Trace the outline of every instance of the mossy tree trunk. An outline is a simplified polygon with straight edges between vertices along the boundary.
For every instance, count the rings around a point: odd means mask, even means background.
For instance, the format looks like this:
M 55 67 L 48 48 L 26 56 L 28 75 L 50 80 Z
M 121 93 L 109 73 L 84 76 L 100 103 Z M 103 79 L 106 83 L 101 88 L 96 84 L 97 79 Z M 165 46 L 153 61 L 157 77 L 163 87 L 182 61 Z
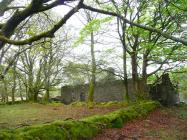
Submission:
M 3 16 L 7 9 L 10 3 L 14 1 L 15 0 L 2 0 L 0 3 L 0 17 Z
M 143 58 L 142 71 L 142 76 L 143 82 L 145 82 L 146 85 L 147 83 L 147 71 L 148 61 L 148 57 L 147 59 L 148 55 L 148 52 L 147 51 L 143 54 Z
M 127 55 L 126 49 L 127 48 L 123 46 L 123 72 L 124 70 L 123 78 L 123 82 L 125 89 L 125 95 L 124 100 L 128 102 L 128 104 L 130 99 L 129 94 L 128 84 L 127 69 L 127 63 L 126 58 L 127 60 L 126 53 Z
M 96 75 L 95 77 L 96 69 L 96 63 L 95 59 L 94 44 L 94 35 L 92 31 L 91 36 L 91 53 L 92 63 L 91 78 L 89 89 L 88 97 L 88 101 L 89 103 L 93 103 L 94 99 L 94 93 L 95 87 L 95 83 Z
M 33 74 L 31 77 L 31 74 L 29 79 L 28 86 L 28 100 L 30 101 L 37 102 L 38 90 L 36 84 L 37 86 L 36 82 L 34 85 Z
M 38 90 L 33 87 L 34 88 L 29 88 L 28 91 L 29 97 L 29 101 L 36 102 L 37 102 L 38 98 L 38 92 L 39 94 Z
M 46 101 L 49 101 L 50 97 L 50 94 L 49 89 L 46 89 L 46 94 L 45 92 L 46 99 L 45 97 Z
M 34 95 L 33 101 L 36 102 L 38 101 L 38 92 L 36 91 L 35 90 Z
M 24 79 L 24 84 L 25 88 L 26 100 L 29 101 L 29 95 L 28 88 L 29 90 L 28 86 L 28 82 L 25 74 Z
M 4 102 L 8 102 L 8 89 L 7 85 L 8 87 L 7 82 L 5 78 L 2 79 L 3 85 L 3 95 L 2 99 L 3 97 L 2 101 Z
M 19 84 L 18 82 L 19 88 L 19 94 L 22 102 L 23 100 L 22 88 L 21 79 L 18 79 Z M 27 95 L 26 94 L 26 96 L 27 96 Z
M 1 96 L 1 102 L 6 102 L 6 95 L 4 85 L 4 84 L 3 80 L 4 81 L 2 78 L 2 88 L 1 93 L 2 91 Z
M 4 37 L 10 38 L 14 33 L 16 29 L 19 24 L 30 16 L 33 15 L 33 14 L 41 11 L 40 8 L 42 8 L 43 0 L 32 0 L 32 2 L 23 10 L 18 10 L 15 12 L 14 13 L 8 21 L 2 26 L 1 31 L 1 35 L 6 36 Z M 6 8 L 7 8 L 12 1 L 11 0 L 4 0 L 2 1 L 6 3 L 5 4 Z M 4 48 L 5 42 L 0 41 L 0 49 Z M 3 10 L 2 12 L 1 10 L 2 14 L 4 14 Z M 4 1 L 8 1 L 6 2 Z M 43 11 L 45 11 L 44 9 Z
M 148 59 L 149 52 L 147 49 L 143 55 L 143 59 L 142 70 L 142 80 L 141 78 L 142 85 L 141 90 L 142 88 L 142 94 L 147 96 L 147 80 L 148 76 L 147 73 Z
M 138 95 L 138 79 L 137 64 L 137 54 L 136 49 L 134 49 L 131 55 L 131 59 L 132 73 L 132 79 L 133 93 L 134 95 Z
M 50 98 L 50 80 L 52 72 L 51 70 L 53 65 L 53 60 L 54 62 L 53 58 L 53 54 L 54 56 L 52 49 L 53 48 L 50 48 L 48 53 L 44 54 L 46 55 L 44 58 L 44 70 L 43 72 L 45 77 L 44 80 L 45 78 L 44 82 L 45 92 L 46 90 L 45 94 L 44 99 L 46 102 L 49 102 Z
M 129 53 L 131 58 L 132 78 L 132 80 L 133 94 L 135 101 L 136 99 L 139 95 L 140 94 L 139 92 L 139 88 L 138 90 L 139 86 L 139 82 L 138 69 L 137 71 L 138 65 L 137 59 L 139 44 L 139 32 L 135 33 L 133 36 L 134 40 L 132 45 L 130 45 L 132 49 L 133 50 Z
M 123 20 L 119 19 L 117 19 L 118 32 L 118 36 L 119 35 L 122 46 L 123 52 L 123 82 L 125 90 L 124 93 L 124 101 L 125 101 L 129 102 L 130 100 L 129 93 L 128 82 L 127 67 L 127 51 L 126 36 L 126 28 L 127 28 L 126 24 Z M 121 27 L 122 31 L 121 33 L 120 29 Z M 125 14 L 127 12 L 126 10 Z
M 46 78 L 48 79 L 44 82 L 46 82 L 45 85 L 45 93 L 44 100 L 47 102 L 51 101 L 50 100 L 50 85 L 49 78 Z
M 16 60 L 13 65 L 13 83 L 12 90 L 12 94 L 11 99 L 12 97 L 12 103 L 16 102 L 15 101 L 15 97 L 16 85 Z
M 33 75 L 32 77 L 31 72 L 28 76 L 28 85 L 26 86 L 28 86 L 27 90 L 28 96 L 28 100 L 32 101 L 33 99 L 33 95 L 34 93 L 33 88 L 33 84 L 34 80 L 33 82 Z

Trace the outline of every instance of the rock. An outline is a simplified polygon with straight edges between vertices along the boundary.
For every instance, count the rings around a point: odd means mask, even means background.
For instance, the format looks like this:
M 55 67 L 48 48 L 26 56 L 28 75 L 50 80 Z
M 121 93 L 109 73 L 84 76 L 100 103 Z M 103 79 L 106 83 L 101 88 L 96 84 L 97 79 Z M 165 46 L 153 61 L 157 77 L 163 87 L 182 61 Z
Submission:
M 51 101 L 56 101 L 63 102 L 63 100 L 61 96 L 57 96 L 52 98 L 51 97 Z
M 157 100 L 158 101 L 163 105 L 167 106 L 171 106 L 175 105 L 179 102 L 180 102 L 179 98 L 179 94 L 176 88 L 177 87 L 173 85 L 169 77 L 169 74 L 165 74 L 161 76 L 160 80 L 155 83 L 155 84 L 150 87 L 150 95 L 153 100 Z

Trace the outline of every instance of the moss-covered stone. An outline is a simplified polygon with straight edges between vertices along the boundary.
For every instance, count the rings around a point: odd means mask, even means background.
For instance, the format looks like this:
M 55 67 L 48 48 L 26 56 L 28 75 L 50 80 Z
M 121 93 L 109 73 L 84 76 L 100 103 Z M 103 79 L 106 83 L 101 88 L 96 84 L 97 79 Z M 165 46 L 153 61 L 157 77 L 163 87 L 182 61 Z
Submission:
M 104 128 L 111 128 L 109 127 L 121 128 L 125 122 L 141 116 L 144 116 L 154 109 L 160 105 L 156 102 L 142 102 L 144 103 L 139 103 L 135 105 L 130 106 L 113 112 L 105 115 L 97 115 L 86 118 L 79 120 L 72 120 L 60 121 L 52 123 L 29 127 L 21 128 L 13 130 L 0 130 L 0 140 L 69 140 L 73 140 L 88 139 L 94 136 L 98 133 Z
M 112 124 L 112 128 L 122 128 L 124 123 L 122 119 L 123 118 L 117 118 L 111 122 Z

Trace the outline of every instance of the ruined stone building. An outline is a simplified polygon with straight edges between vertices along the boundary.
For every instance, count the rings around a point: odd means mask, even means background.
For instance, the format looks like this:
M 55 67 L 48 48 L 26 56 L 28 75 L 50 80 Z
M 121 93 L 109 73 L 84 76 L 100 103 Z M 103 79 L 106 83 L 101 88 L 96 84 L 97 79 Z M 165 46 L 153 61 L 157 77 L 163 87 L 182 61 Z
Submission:
M 124 86 L 121 80 L 113 80 L 115 81 L 110 81 L 102 83 L 100 82 L 96 83 L 94 95 L 94 101 L 99 102 L 116 101 L 120 101 L 123 99 L 124 93 L 125 91 Z M 62 101 L 67 104 L 68 104 L 74 101 L 84 101 L 86 100 L 88 95 L 89 85 L 87 84 L 84 85 L 68 86 L 61 87 L 61 93 Z
M 169 74 L 165 74 L 160 77 L 160 78 L 155 84 L 151 85 L 150 92 L 149 92 L 152 99 L 155 100 L 159 101 L 162 104 L 168 106 L 174 105 L 180 102 L 179 95 L 177 88 L 177 85 L 174 85 L 171 81 L 169 77 Z
M 179 95 L 175 87 L 171 82 L 168 74 L 166 74 L 161 76 L 161 79 L 157 83 L 153 85 L 149 85 L 149 95 L 153 100 L 157 100 L 161 102 L 164 105 L 173 105 L 179 102 Z M 125 91 L 124 87 L 123 82 L 122 80 L 109 80 L 105 82 L 97 82 L 95 87 L 94 96 L 94 101 L 97 102 L 117 101 L 122 101 L 124 96 L 125 96 Z M 84 85 L 68 86 L 63 86 L 61 89 L 61 101 L 66 104 L 70 104 L 71 102 L 78 101 L 86 101 L 87 99 L 89 87 L 88 83 Z M 132 81 L 130 80 L 128 81 L 129 95 L 131 96 L 133 92 L 132 85 Z

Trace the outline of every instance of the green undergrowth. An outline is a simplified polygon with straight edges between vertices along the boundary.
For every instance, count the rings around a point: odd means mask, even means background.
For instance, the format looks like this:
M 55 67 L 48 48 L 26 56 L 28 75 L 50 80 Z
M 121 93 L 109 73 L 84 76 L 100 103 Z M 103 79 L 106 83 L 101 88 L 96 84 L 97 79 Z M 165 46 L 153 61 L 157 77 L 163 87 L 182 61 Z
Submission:
M 115 105 L 120 106 L 127 106 L 127 103 L 125 102 L 114 101 L 111 101 L 107 102 L 97 102 L 99 103 L 95 102 L 91 105 L 93 106 L 96 107 L 110 107 Z M 89 108 L 89 103 L 85 102 L 75 102 L 71 103 L 71 106 L 76 107 L 88 106 Z
M 25 100 L 23 101 L 14 101 L 14 103 L 11 101 L 4 103 L 6 102 L 0 102 L 0 105 L 10 105 L 21 104 L 28 103 L 30 102 Z
M 168 108 L 167 107 L 167 111 L 171 114 L 169 115 L 175 116 L 180 119 L 187 120 L 187 104 L 180 104 L 182 105 L 178 105 L 174 107 Z
M 51 103 L 47 103 L 47 105 L 54 106 L 64 106 L 66 105 L 60 102 L 49 102 Z
M 148 102 L 144 102 L 133 105 L 113 112 L 105 115 L 97 115 L 86 118 L 79 120 L 71 120 L 58 121 L 48 124 L 39 125 L 9 130 L 0 130 L 0 140 L 80 140 L 89 139 L 96 135 L 97 133 L 101 132 L 102 129 L 107 128 L 121 128 L 126 122 L 136 118 L 145 116 L 151 111 L 160 105 L 156 102 L 150 101 Z

